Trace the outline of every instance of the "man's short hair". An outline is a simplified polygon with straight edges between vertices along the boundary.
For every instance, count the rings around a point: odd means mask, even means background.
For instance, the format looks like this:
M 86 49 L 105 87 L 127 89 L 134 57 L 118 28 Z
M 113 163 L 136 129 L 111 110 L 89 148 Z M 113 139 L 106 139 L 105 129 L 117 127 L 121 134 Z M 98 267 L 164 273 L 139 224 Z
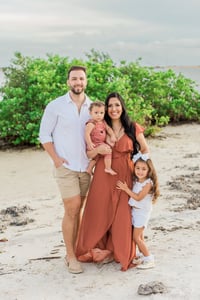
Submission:
M 68 75 L 67 73 L 68 78 L 68 80 L 71 72 L 72 71 L 77 70 L 81 70 L 84 71 L 85 75 L 86 73 L 86 67 L 84 66 L 80 66 L 76 65 L 78 66 L 71 66 L 69 70 L 68 71 Z

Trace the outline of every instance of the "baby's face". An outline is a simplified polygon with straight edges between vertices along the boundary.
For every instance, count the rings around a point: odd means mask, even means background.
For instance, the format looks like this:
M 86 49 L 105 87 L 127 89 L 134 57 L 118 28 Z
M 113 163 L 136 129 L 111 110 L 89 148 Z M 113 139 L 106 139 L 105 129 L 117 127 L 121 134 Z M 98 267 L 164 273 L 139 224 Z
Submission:
M 90 114 L 93 120 L 97 121 L 98 122 L 102 121 L 104 119 L 105 111 L 105 107 L 103 106 L 101 107 L 95 106 L 92 108 L 92 112 L 91 110 Z

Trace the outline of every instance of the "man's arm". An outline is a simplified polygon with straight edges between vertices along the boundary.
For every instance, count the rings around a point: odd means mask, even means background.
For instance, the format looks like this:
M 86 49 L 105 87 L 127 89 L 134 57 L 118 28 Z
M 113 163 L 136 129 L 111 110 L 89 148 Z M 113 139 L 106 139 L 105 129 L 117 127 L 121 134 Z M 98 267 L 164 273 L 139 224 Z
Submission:
M 58 156 L 55 150 L 54 146 L 52 142 L 48 142 L 43 144 L 43 147 L 45 150 L 49 155 L 53 161 L 56 168 L 60 167 L 63 163 L 67 163 L 68 164 L 67 160 L 66 160 L 63 158 Z
M 56 125 L 57 121 L 57 116 L 54 112 L 54 110 L 51 105 L 50 103 L 46 108 L 42 117 L 42 118 L 40 126 L 39 135 L 40 141 L 43 146 L 43 147 L 45 150 L 49 155 L 53 161 L 56 168 L 57 168 L 63 164 L 64 162 L 67 163 L 68 163 L 65 159 L 58 156 L 55 150 L 55 148 L 53 142 L 52 133 Z

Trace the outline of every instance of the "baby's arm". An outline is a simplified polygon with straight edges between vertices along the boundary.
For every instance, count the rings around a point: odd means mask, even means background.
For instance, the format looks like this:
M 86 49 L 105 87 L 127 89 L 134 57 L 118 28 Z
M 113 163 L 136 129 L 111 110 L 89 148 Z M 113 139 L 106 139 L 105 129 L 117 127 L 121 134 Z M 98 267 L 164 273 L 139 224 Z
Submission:
M 120 189 L 124 191 L 132 198 L 137 201 L 139 201 L 143 199 L 147 194 L 149 194 L 152 187 L 151 183 L 147 183 L 139 193 L 135 193 L 130 189 L 128 187 L 126 182 L 122 183 L 124 182 L 118 181 L 117 184 L 117 189 Z
M 86 124 L 85 129 L 85 140 L 87 145 L 87 149 L 90 150 L 94 149 L 94 145 L 95 146 L 92 142 L 91 137 L 91 133 L 93 129 L 96 126 L 92 123 L 90 122 Z

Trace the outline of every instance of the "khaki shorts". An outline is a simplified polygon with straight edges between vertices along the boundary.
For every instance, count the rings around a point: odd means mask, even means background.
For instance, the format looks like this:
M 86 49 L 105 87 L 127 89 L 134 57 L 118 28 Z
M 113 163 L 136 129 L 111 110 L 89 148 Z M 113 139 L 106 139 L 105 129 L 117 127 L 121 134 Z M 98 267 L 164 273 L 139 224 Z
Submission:
M 73 171 L 64 167 L 65 166 L 62 166 L 58 168 L 54 168 L 54 176 L 56 179 L 62 198 L 63 199 L 65 199 L 73 197 L 77 195 L 81 195 L 81 197 L 86 197 L 90 182 L 90 176 L 89 174 L 85 172 L 81 172 Z

